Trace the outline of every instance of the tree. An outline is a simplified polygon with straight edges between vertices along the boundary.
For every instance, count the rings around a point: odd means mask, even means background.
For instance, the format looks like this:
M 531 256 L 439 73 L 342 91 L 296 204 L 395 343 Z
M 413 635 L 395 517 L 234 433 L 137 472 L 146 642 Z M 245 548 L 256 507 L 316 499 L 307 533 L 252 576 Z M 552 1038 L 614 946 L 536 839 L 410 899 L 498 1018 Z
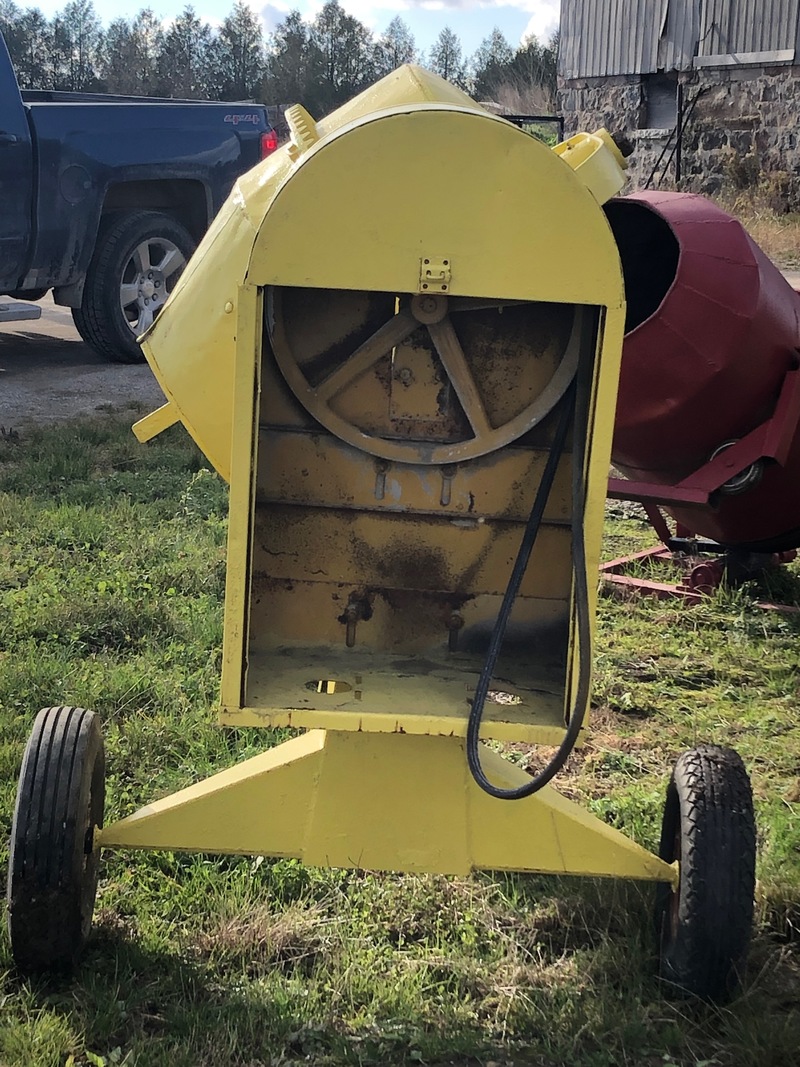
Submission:
M 157 91 L 157 71 L 164 38 L 161 26 L 151 9 L 142 9 L 132 22 L 121 18 L 113 21 L 105 33 L 101 55 L 100 68 L 106 91 L 123 94 L 142 95 L 155 95 Z
M 328 0 L 311 26 L 311 40 L 319 51 L 322 64 L 323 92 L 321 106 L 324 113 L 342 103 L 374 80 L 374 45 L 370 31 L 355 18 L 345 13 L 337 0 Z
M 444 27 L 429 53 L 428 64 L 432 71 L 461 88 L 466 88 L 467 82 L 466 69 L 462 54 L 460 39 L 449 27 Z
M 20 87 L 28 89 L 45 87 L 50 84 L 48 59 L 51 48 L 52 37 L 48 23 L 41 11 L 32 7 L 22 12 L 17 5 L 9 0 L 0 0 L 0 27 L 6 42 L 17 76 Z
M 91 0 L 71 0 L 64 8 L 62 13 L 54 21 L 54 30 L 58 35 L 56 50 L 61 59 L 61 69 L 59 73 L 60 88 L 72 91 L 81 91 L 98 87 L 96 70 L 99 50 L 102 38 L 102 27 Z
M 377 77 L 382 77 L 403 64 L 414 62 L 416 57 L 416 48 L 414 38 L 405 22 L 397 15 L 391 21 L 384 32 L 377 41 L 375 52 L 375 68 Z
M 130 23 L 121 17 L 112 21 L 105 33 L 100 58 L 99 67 L 105 91 L 127 94 L 136 93 L 139 89 L 138 72 L 139 62 L 136 47 L 135 37 Z
M 210 54 L 212 34 L 209 26 L 201 22 L 191 6 L 187 6 L 175 20 L 164 36 L 157 62 L 158 95 L 195 98 L 208 98 Z
M 22 14 L 17 4 L 10 0 L 0 0 L 0 28 L 13 63 L 17 65 L 19 56 L 24 48 L 24 41 L 21 26 Z
M 241 0 L 237 0 L 232 10 L 223 23 L 211 47 L 215 95 L 220 99 L 231 100 L 242 100 L 251 99 L 256 95 L 265 71 L 265 60 L 263 36 L 260 22 L 250 7 Z
M 316 43 L 312 41 L 309 28 L 297 10 L 293 10 L 277 27 L 268 44 L 262 93 L 263 99 L 273 103 L 284 104 L 300 103 L 316 116 L 321 101 L 319 89 L 322 77 L 322 56 Z
M 517 51 L 509 67 L 510 78 L 514 80 L 521 93 L 537 90 L 551 105 L 555 98 L 558 48 L 558 34 L 555 34 L 548 45 L 543 45 L 534 37 L 528 38 Z
M 471 63 L 474 91 L 478 99 L 494 99 L 497 87 L 508 78 L 509 67 L 514 58 L 514 51 L 501 31 L 495 27 L 489 37 L 485 38 L 474 55 Z
M 138 86 L 136 91 L 146 95 L 155 95 L 158 81 L 158 60 L 163 46 L 164 34 L 160 20 L 149 7 L 140 10 L 133 21 L 132 30 L 134 41 L 134 53 L 136 66 L 135 79 Z
M 69 79 L 69 72 L 71 53 L 71 42 L 68 29 L 65 24 L 61 13 L 57 13 L 53 18 L 49 27 L 45 74 L 43 87 L 55 90 L 69 90 L 73 88 Z

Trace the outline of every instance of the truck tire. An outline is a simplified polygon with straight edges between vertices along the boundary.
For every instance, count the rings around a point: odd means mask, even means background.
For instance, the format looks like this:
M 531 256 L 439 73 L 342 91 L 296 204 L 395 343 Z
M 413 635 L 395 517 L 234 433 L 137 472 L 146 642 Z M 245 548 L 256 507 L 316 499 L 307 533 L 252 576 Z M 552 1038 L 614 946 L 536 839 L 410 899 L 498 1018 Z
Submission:
M 8 924 L 13 958 L 22 973 L 70 970 L 89 933 L 98 879 L 99 851 L 94 842 L 94 829 L 103 825 L 104 791 L 104 747 L 98 719 L 92 712 L 77 707 L 63 706 L 41 710 L 36 718 L 23 759 L 12 826 L 8 879 Z
M 102 356 L 118 362 L 131 363 L 144 362 L 144 356 L 136 339 L 152 322 L 172 290 L 196 246 L 190 233 L 171 216 L 153 210 L 114 216 L 106 228 L 101 228 L 94 254 L 87 273 L 81 307 L 72 311 L 75 325 L 83 340 Z
M 680 861 L 679 887 L 659 886 L 655 919 L 660 943 L 660 975 L 674 993 L 724 1003 L 735 992 L 750 939 L 754 904 L 756 847 L 756 834 L 751 785 L 741 758 L 734 750 L 712 745 L 702 745 L 681 755 L 676 764 L 667 792 L 659 856 L 667 862 Z

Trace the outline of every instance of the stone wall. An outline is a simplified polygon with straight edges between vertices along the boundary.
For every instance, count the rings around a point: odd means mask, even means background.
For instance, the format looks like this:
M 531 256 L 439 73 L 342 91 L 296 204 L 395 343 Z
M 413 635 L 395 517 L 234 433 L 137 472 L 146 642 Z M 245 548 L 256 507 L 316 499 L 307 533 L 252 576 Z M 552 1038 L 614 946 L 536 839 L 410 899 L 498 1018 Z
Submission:
M 706 68 L 681 75 L 686 119 L 681 148 L 681 188 L 716 194 L 724 186 L 741 189 L 758 186 L 778 210 L 800 210 L 800 141 L 797 130 L 797 116 L 800 109 L 800 66 Z M 630 188 L 643 187 L 656 167 L 652 185 L 675 188 L 675 139 L 669 130 L 643 129 L 646 89 L 640 76 L 565 81 L 559 88 L 559 110 L 565 117 L 566 137 L 581 129 L 591 130 L 602 126 L 632 142 L 634 150 L 629 162 Z

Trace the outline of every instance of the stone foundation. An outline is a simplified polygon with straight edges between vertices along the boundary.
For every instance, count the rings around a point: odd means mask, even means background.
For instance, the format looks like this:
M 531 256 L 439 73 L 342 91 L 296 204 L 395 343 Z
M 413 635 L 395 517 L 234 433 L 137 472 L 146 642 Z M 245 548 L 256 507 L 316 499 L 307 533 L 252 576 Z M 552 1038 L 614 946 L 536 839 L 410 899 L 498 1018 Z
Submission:
M 797 131 L 797 115 L 800 110 L 800 66 L 705 68 L 680 75 L 683 86 L 685 125 L 682 139 L 680 188 L 714 194 L 725 188 L 743 189 L 758 187 L 777 210 L 800 210 L 800 138 Z M 651 185 L 672 188 L 676 186 L 675 138 L 670 130 L 642 129 L 646 112 L 645 85 L 639 75 L 568 81 L 559 85 L 559 110 L 564 117 L 567 137 L 581 129 L 592 130 L 602 126 L 632 142 L 634 150 L 629 160 L 630 189 Z

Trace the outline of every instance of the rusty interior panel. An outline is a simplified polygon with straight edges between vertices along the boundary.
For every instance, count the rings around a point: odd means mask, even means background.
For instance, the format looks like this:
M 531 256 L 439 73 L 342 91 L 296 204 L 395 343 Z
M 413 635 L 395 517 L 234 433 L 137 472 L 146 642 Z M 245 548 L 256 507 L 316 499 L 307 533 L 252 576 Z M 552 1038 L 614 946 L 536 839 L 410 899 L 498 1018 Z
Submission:
M 373 714 L 445 712 L 463 716 L 480 669 L 554 431 L 552 414 L 505 446 L 460 463 L 395 462 L 356 447 L 328 430 L 294 395 L 281 368 L 288 359 L 301 366 L 306 381 L 320 386 L 321 404 L 335 403 L 336 417 L 357 425 L 359 431 L 395 443 L 459 441 L 474 431 L 423 326 L 367 366 L 335 396 L 324 396 L 324 385 L 402 306 L 393 294 L 287 290 L 272 305 L 282 317 L 281 329 L 265 329 L 256 481 L 246 705 L 318 709 L 368 706 Z M 505 699 L 554 726 L 562 723 L 569 634 L 570 562 L 570 446 L 561 462 L 539 539 L 512 616 L 498 671 Z M 575 307 L 532 303 L 452 313 L 453 325 L 493 433 L 521 415 L 551 379 L 574 333 Z

